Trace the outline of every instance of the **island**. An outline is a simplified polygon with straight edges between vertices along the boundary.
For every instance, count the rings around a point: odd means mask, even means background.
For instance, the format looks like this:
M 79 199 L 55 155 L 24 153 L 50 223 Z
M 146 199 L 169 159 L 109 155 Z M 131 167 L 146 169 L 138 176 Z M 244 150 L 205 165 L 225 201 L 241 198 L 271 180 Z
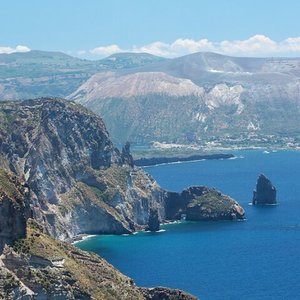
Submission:
M 276 196 L 276 192 L 277 192 L 275 187 L 271 182 L 264 174 L 260 174 L 258 177 L 256 185 L 256 190 L 253 191 L 253 197 L 252 204 L 255 205 L 273 205 L 277 204 Z

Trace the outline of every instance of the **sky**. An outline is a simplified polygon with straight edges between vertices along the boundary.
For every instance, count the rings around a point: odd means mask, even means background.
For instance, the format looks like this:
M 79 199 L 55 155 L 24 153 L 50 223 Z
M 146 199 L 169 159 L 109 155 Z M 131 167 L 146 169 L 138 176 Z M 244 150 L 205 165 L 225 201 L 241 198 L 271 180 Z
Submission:
M 210 51 L 228 55 L 241 56 L 300 56 L 300 0 L 140 0 L 0 0 L 0 53 L 25 52 L 31 50 L 61 51 L 74 56 L 85 58 L 98 59 L 119 52 L 146 52 L 156 55 L 168 57 L 174 57 L 200 51 Z

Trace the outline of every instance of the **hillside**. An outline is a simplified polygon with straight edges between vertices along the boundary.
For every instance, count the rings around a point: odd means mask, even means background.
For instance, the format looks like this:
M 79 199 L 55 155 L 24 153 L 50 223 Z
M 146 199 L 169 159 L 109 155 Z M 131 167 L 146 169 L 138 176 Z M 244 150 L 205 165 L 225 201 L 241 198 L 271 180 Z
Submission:
M 192 220 L 227 220 L 244 219 L 244 210 L 237 202 L 213 189 L 202 187 L 189 188 L 180 193 L 165 192 L 144 170 L 134 166 L 129 144 L 125 145 L 121 152 L 114 148 L 102 119 L 98 116 L 85 108 L 72 102 L 55 98 L 44 98 L 35 100 L 17 101 L 5 101 L 0 103 L 0 269 L 0 298 L 9 299 L 53 299 L 139 299 L 192 300 L 194 297 L 181 291 L 164 288 L 138 288 L 131 279 L 122 274 L 97 255 L 82 251 L 66 242 L 80 234 L 126 234 L 146 228 L 151 219 L 151 214 L 155 213 L 159 222 L 182 219 L 182 213 Z
M 78 102 L 97 113 L 103 118 L 114 142 L 120 144 L 128 140 L 135 143 L 164 142 L 170 143 L 197 144 L 205 149 L 220 147 L 299 147 L 300 143 L 298 123 L 300 119 L 300 58 L 263 58 L 231 57 L 209 52 L 197 53 L 171 59 L 166 59 L 144 53 L 119 53 L 97 61 L 82 60 L 59 52 L 47 52 L 34 50 L 26 53 L 0 54 L 0 99 L 5 100 L 54 96 L 67 98 Z
M 91 233 L 127 233 L 136 230 L 139 226 L 147 223 L 150 206 L 154 206 L 161 210 L 161 218 L 164 219 L 163 198 L 163 192 L 154 180 L 141 170 L 132 170 L 130 156 L 125 150 L 121 153 L 115 148 L 110 140 L 102 119 L 84 108 L 73 103 L 57 99 L 41 99 L 21 102 L 1 102 L 0 107 L 0 165 L 26 180 L 31 189 L 32 199 L 36 199 L 31 205 L 33 215 L 46 229 L 49 233 L 56 237 L 67 238 L 82 232 Z
M 44 227 L 45 231 L 55 237 L 62 239 L 71 238 L 81 233 L 112 233 L 117 234 L 130 233 L 143 228 L 147 225 L 151 208 L 157 211 L 161 222 L 166 220 L 168 195 L 150 176 L 141 169 L 134 166 L 128 145 L 120 152 L 112 143 L 102 119 L 95 114 L 81 106 L 61 99 L 40 99 L 17 102 L 0 102 L 0 166 L 12 172 L 29 186 L 31 195 L 31 215 Z M 237 218 L 243 218 L 243 215 L 233 209 L 231 213 L 236 214 Z
M 54 52 L 33 50 L 25 53 L 0 54 L 0 100 L 8 100 L 12 99 L 16 100 L 50 96 L 57 97 L 65 97 L 74 91 L 94 74 L 101 71 L 119 69 L 129 69 L 165 59 L 148 54 L 116 54 L 101 60 L 92 61 L 76 58 L 60 52 Z
M 222 146 L 234 145 L 239 146 L 282 146 L 290 143 L 294 146 L 300 145 L 299 140 L 300 133 L 297 124 L 300 119 L 300 58 L 239 58 L 224 56 L 212 53 L 197 53 L 186 56 L 159 62 L 126 71 L 110 73 L 100 73 L 93 76 L 67 98 L 75 100 L 96 112 L 102 115 L 114 140 L 123 142 L 127 140 L 140 143 L 155 141 L 164 142 L 197 143 L 207 148 L 211 141 Z
M 85 299 L 106 300 L 125 299 L 148 300 L 153 299 L 154 294 L 158 299 L 196 300 L 196 298 L 184 292 L 175 289 L 159 288 L 140 288 L 136 286 L 132 280 L 121 273 L 103 259 L 95 254 L 82 251 L 75 247 L 67 243 L 56 240 L 42 232 L 42 228 L 32 219 L 28 220 L 27 236 L 17 241 L 11 247 L 7 245 L 0 259 L 0 295 L 1 299 Z

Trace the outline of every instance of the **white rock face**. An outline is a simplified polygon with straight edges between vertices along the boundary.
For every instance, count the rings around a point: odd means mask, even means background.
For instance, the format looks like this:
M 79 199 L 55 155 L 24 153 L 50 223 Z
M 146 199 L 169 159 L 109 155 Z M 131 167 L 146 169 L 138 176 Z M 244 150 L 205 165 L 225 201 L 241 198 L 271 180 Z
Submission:
M 209 109 L 212 110 L 219 107 L 223 105 L 237 105 L 237 113 L 240 114 L 243 110 L 244 106 L 240 99 L 240 97 L 244 89 L 241 85 L 238 85 L 230 87 L 225 84 L 217 84 L 206 96 L 206 101 L 205 101 Z
M 202 96 L 204 92 L 203 88 L 198 86 L 188 79 L 178 78 L 168 75 L 162 72 L 142 72 L 119 76 L 112 72 L 97 73 L 92 77 L 71 95 L 67 98 L 74 100 L 80 100 L 81 103 L 86 103 L 95 99 L 118 97 L 127 98 L 135 96 L 140 96 L 150 94 L 162 94 L 176 97 L 194 95 Z

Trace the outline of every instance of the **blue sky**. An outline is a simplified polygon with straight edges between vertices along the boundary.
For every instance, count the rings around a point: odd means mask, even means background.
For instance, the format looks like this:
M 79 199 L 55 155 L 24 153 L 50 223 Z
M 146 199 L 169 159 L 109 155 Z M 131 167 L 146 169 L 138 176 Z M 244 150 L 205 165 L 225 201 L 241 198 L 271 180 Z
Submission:
M 62 51 L 77 56 L 97 58 L 121 51 L 146 51 L 154 54 L 172 57 L 198 51 L 213 51 L 226 54 L 260 56 L 280 56 L 285 55 L 300 56 L 300 0 L 208 0 L 91 0 L 8 0 L 0 0 L 0 52 L 5 53 L 33 49 Z M 16 49 L 17 44 L 23 46 Z

